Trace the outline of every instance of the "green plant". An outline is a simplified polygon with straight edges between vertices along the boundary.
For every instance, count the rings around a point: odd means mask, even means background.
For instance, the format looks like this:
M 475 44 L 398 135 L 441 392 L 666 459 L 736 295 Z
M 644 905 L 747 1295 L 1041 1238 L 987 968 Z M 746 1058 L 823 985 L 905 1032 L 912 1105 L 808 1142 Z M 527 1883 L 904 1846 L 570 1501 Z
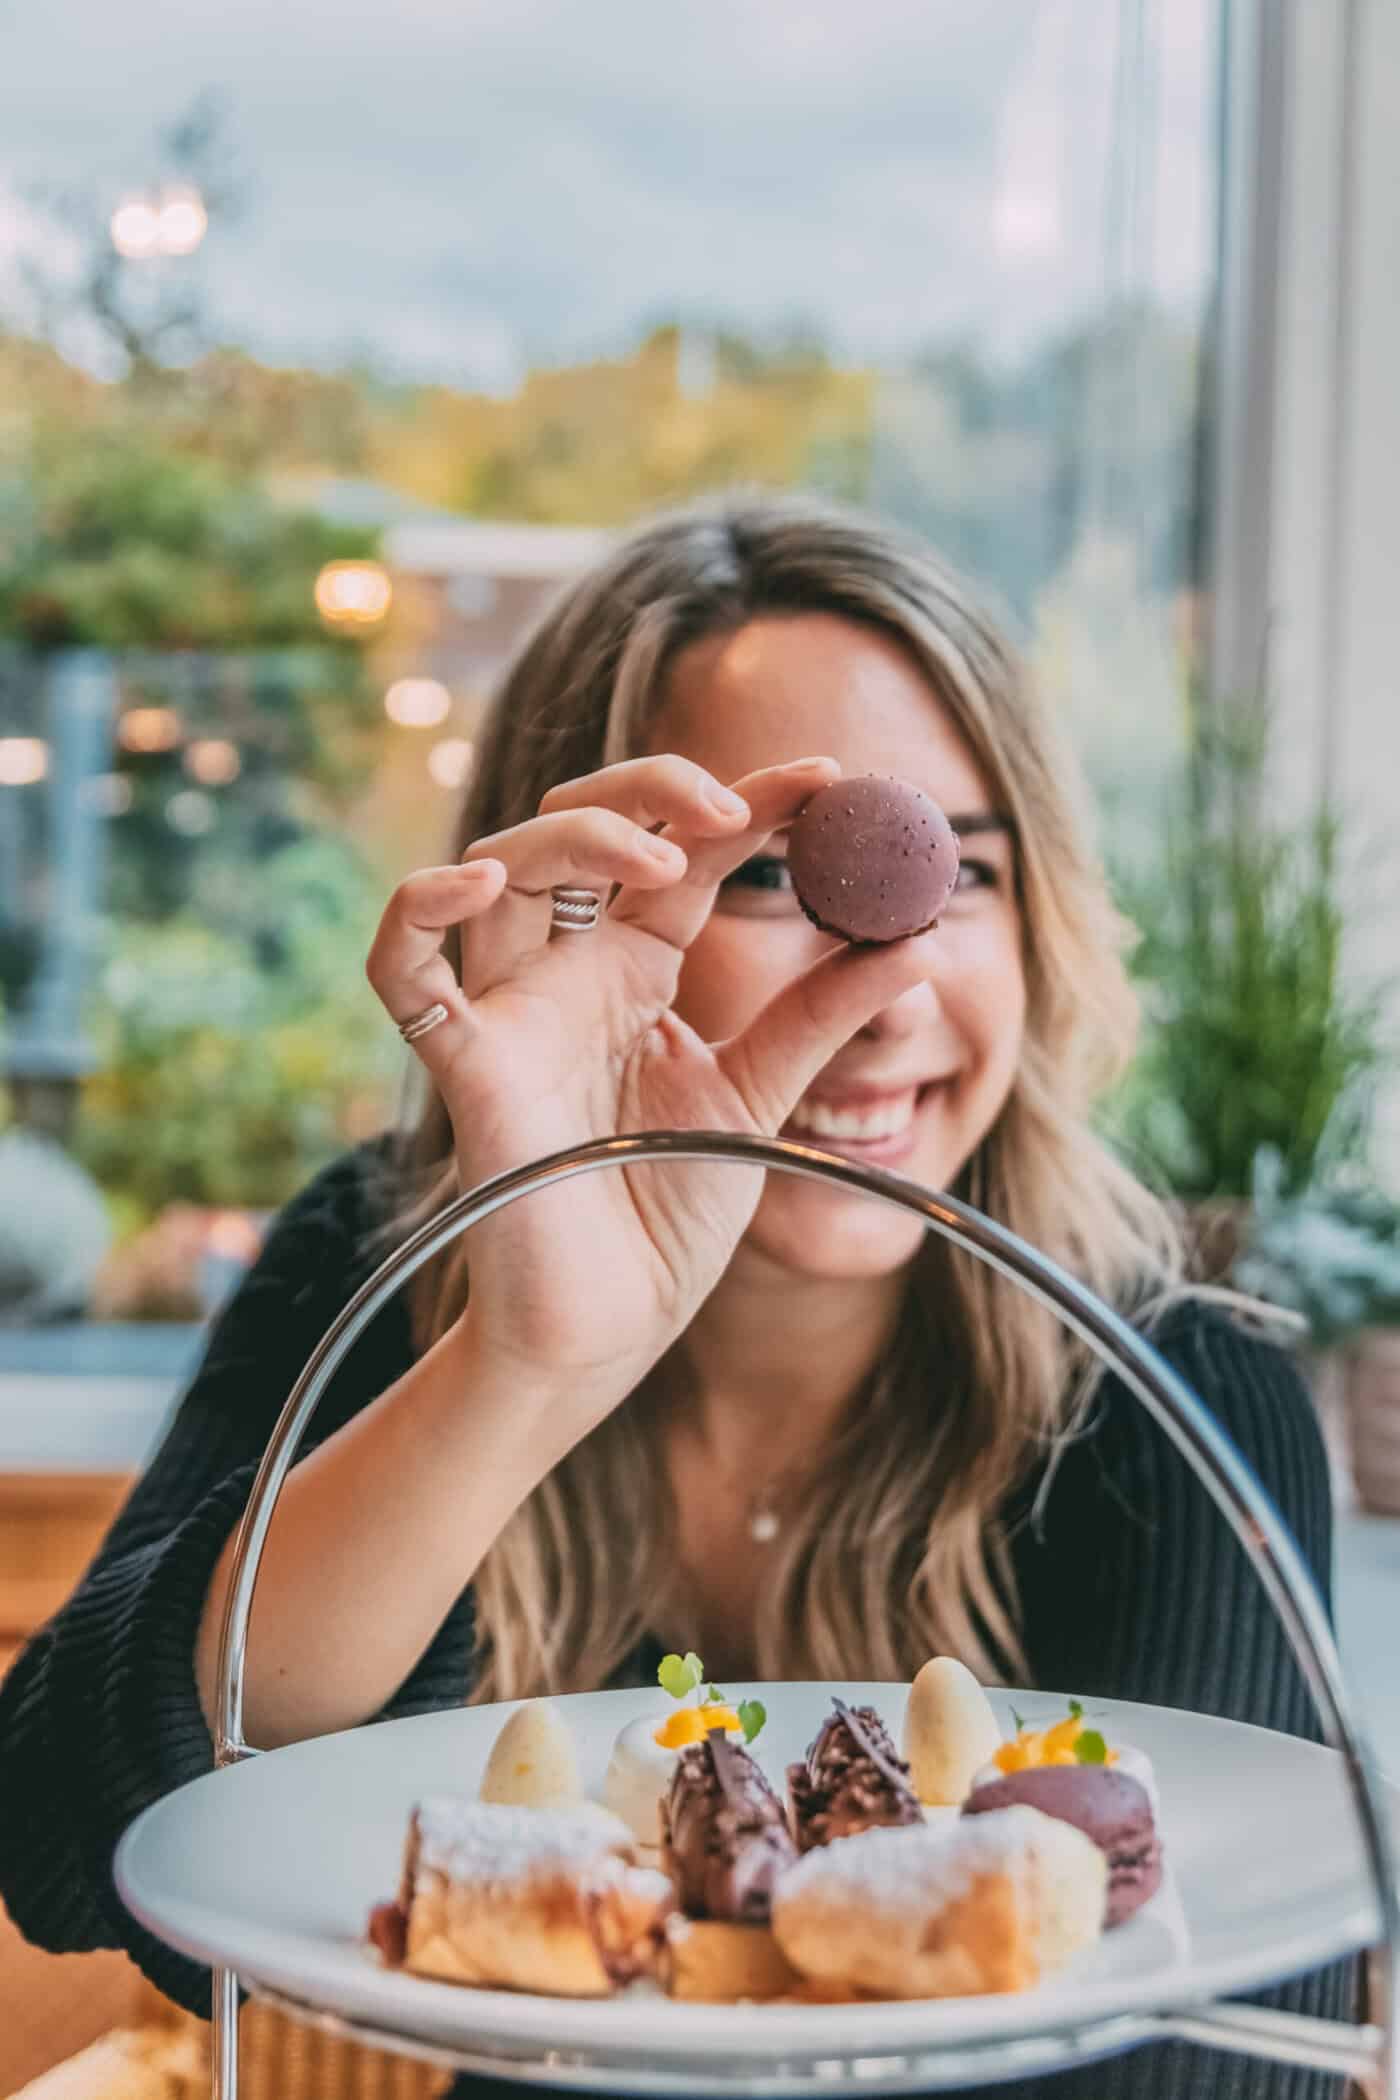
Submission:
M 102 1052 L 99 1069 L 84 1087 L 77 1151 L 110 1196 L 145 1218 L 173 1201 L 274 1209 L 339 1149 L 384 1123 L 399 1049 L 364 980 L 363 964 L 380 902 L 373 878 L 341 847 L 323 838 L 290 848 L 249 876 L 241 931 L 213 931 L 207 917 L 121 928 L 106 970 L 95 1025 Z
M 1183 1199 L 1251 1198 L 1258 1155 L 1277 1157 L 1281 1191 L 1292 1196 L 1364 1157 L 1372 1081 L 1385 1054 L 1385 988 L 1354 981 L 1344 957 L 1347 910 L 1355 889 L 1344 863 L 1341 827 L 1327 811 L 1291 824 L 1266 808 L 1268 722 L 1262 705 L 1222 708 L 1197 720 L 1184 779 L 1168 799 L 1163 854 L 1155 870 L 1127 875 L 1119 885 L 1124 908 L 1141 935 L 1133 963 L 1143 994 L 1146 1025 L 1143 1052 L 1118 1110 L 1119 1134 L 1148 1173 Z
M 1400 1205 L 1373 1188 L 1310 1189 L 1291 1197 L 1284 1193 L 1278 1156 L 1265 1152 L 1257 1162 L 1252 1210 L 1244 1250 L 1235 1267 L 1234 1279 L 1241 1289 L 1303 1316 L 1317 1348 L 1330 1348 L 1346 1342 L 1366 1327 L 1400 1324 Z

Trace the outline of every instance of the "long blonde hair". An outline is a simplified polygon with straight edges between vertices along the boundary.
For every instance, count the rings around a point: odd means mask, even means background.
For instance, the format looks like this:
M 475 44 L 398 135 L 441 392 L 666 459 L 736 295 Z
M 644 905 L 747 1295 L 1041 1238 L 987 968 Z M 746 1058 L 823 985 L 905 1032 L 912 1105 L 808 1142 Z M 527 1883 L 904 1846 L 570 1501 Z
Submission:
M 1077 772 L 1002 637 L 923 544 L 881 525 L 806 499 L 737 496 L 663 517 L 631 535 L 551 609 L 503 679 L 486 727 L 454 847 L 529 818 L 550 786 L 644 750 L 678 650 L 758 616 L 826 612 L 872 627 L 903 645 L 964 737 L 1014 835 L 1027 996 L 1024 1056 L 1006 1104 L 954 1189 L 1129 1311 L 1175 1285 L 1182 1261 L 1172 1220 L 1094 1133 L 1091 1111 L 1133 1050 L 1137 1009 L 1122 963 L 1121 927 L 1086 836 Z M 761 1677 L 904 1677 L 931 1653 L 957 1654 L 985 1680 L 1024 1670 L 1002 1511 L 1037 1459 L 1061 1444 L 1080 1420 L 1093 1379 L 1054 1316 L 968 1255 L 929 1235 L 914 1264 L 903 1327 L 773 1545 L 754 1635 Z M 479 1657 L 471 1696 L 497 1699 L 596 1687 L 617 1675 L 648 1629 L 648 1604 L 676 1593 L 658 1425 L 667 1379 L 665 1365 L 542 1482 L 496 1540 L 474 1578 Z M 440 1100 L 430 1099 L 413 1135 L 414 1198 L 398 1227 L 456 1193 L 451 1130 Z M 425 1347 L 460 1314 L 467 1288 L 466 1251 L 458 1244 L 421 1276 L 416 1302 L 417 1335 Z

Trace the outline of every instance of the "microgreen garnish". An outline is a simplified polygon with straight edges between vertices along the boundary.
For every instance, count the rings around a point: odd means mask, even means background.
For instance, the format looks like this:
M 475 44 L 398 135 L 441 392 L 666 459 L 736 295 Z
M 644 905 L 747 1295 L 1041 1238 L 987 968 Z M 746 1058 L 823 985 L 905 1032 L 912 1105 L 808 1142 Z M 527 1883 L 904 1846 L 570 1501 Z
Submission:
M 705 1703 L 709 1704 L 724 1703 L 722 1691 L 714 1684 L 710 1683 L 707 1690 Z
M 1081 1730 L 1074 1744 L 1075 1756 L 1078 1762 L 1094 1765 L 1106 1765 L 1108 1756 L 1106 1742 L 1102 1733 L 1096 1730 Z
M 1022 1716 L 1014 1707 L 1010 1709 L 1015 1730 L 1018 1735 L 1024 1732 L 1027 1724 Z
M 762 1702 L 754 1699 L 740 1701 L 737 1711 L 746 1744 L 751 1743 L 756 1737 L 766 1722 L 766 1710 Z
M 688 1651 L 684 1657 L 674 1654 L 665 1655 L 658 1668 L 658 1680 L 662 1688 L 674 1699 L 682 1700 L 701 1683 L 704 1677 L 703 1663 L 693 1651 Z
M 1084 1710 L 1082 1703 L 1076 1699 L 1070 1699 L 1069 1704 L 1069 1713 L 1071 1717 L 1078 1720 L 1083 1718 Z

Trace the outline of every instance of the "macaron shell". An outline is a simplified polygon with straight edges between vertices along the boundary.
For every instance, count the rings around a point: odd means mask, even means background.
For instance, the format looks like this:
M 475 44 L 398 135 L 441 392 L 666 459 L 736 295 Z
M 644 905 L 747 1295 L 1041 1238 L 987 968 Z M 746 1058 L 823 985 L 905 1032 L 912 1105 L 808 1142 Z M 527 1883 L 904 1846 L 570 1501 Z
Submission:
M 921 932 L 935 924 L 957 880 L 960 848 L 946 816 L 932 798 L 906 781 L 858 776 L 833 783 L 807 802 L 788 834 L 788 868 L 802 910 L 823 930 L 858 944 L 885 943 Z
M 1121 1924 L 1156 1893 L 1162 1879 L 1162 1852 L 1149 1797 L 1138 1781 L 1108 1765 L 1033 1766 L 977 1786 L 963 1806 L 964 1816 L 996 1811 L 1015 1805 L 1031 1806 L 1080 1830 L 1104 1851 L 1109 1868 L 1106 1926 Z

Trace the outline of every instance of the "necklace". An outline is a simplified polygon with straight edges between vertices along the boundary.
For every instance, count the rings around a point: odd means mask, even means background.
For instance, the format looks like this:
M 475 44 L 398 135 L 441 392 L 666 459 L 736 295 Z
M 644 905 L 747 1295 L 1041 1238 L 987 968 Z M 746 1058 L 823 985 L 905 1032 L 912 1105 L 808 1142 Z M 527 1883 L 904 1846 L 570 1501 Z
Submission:
M 789 1468 L 768 1476 L 749 1496 L 746 1507 L 746 1526 L 750 1539 L 757 1545 L 769 1545 L 780 1535 L 783 1519 L 782 1504 L 793 1478 L 793 1469 Z

